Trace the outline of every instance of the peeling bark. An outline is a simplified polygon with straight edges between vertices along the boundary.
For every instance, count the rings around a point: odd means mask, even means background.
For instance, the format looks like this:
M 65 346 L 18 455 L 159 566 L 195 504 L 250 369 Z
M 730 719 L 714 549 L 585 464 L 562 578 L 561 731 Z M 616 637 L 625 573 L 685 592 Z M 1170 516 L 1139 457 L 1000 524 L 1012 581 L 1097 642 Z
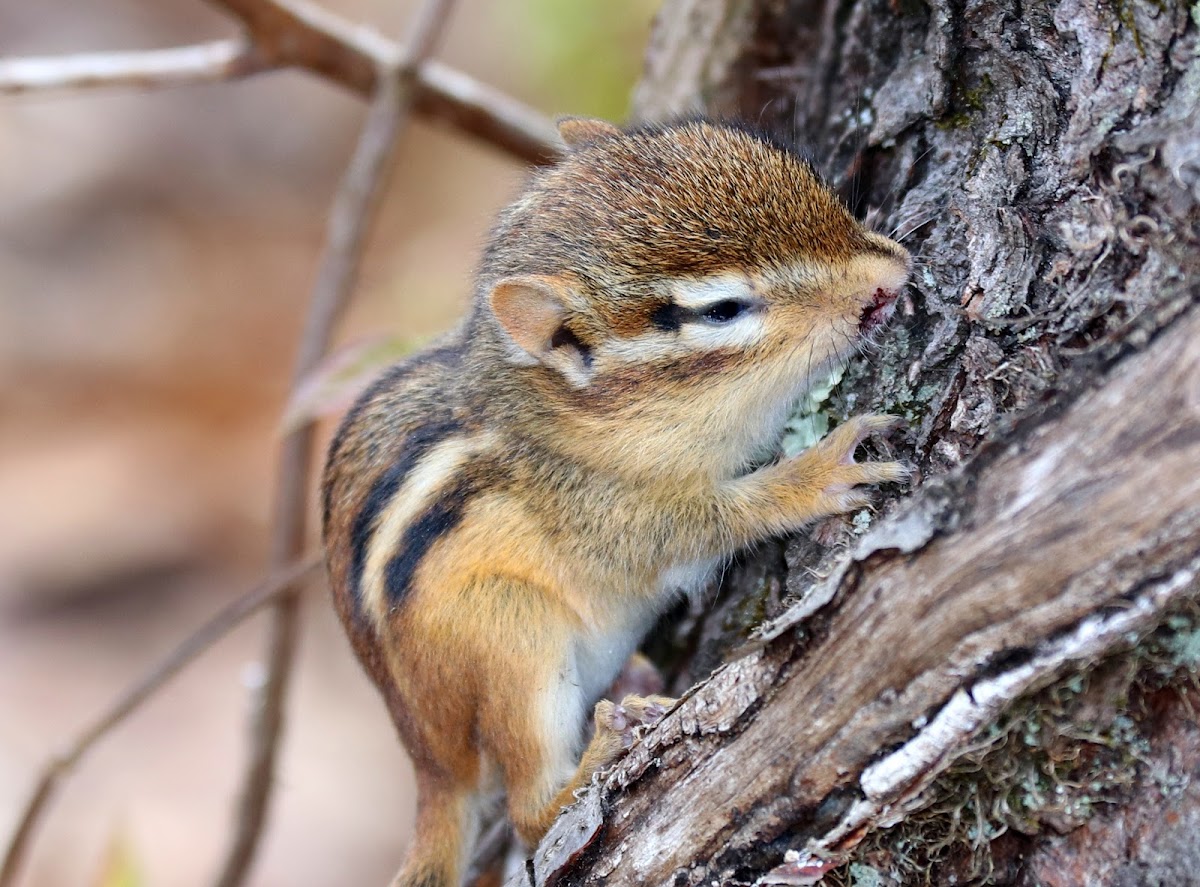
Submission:
M 707 663 L 728 659 L 557 824 L 532 860 L 532 883 L 613 884 L 848 883 L 843 864 L 864 836 L 904 819 L 939 795 L 939 776 L 1017 699 L 1137 642 L 1173 607 L 1196 596 L 1200 551 L 1200 347 L 1200 82 L 1198 15 L 1184 3 L 865 0 L 676 0 L 664 6 L 635 104 L 647 119 L 698 110 L 743 116 L 807 144 L 852 207 L 909 245 L 920 265 L 896 327 L 873 359 L 853 365 L 825 407 L 833 422 L 866 409 L 901 414 L 910 424 L 896 451 L 917 464 L 924 482 L 915 493 L 893 493 L 865 536 L 865 515 L 826 524 L 788 544 L 782 570 L 776 548 L 749 557 L 712 616 L 688 618 L 682 681 L 703 677 Z M 1194 834 L 1196 798 L 1179 792 L 1172 825 L 1153 826 L 1148 773 L 1190 775 L 1188 709 L 1180 704 L 1139 722 L 1152 745 L 1115 807 L 1089 820 L 1037 818 L 1031 834 L 996 837 L 991 875 L 964 873 L 958 882 L 1052 883 L 1051 871 L 1091 872 L 1105 884 L 1181 870 L 1196 848 L 1173 836 Z M 881 883 L 903 883 L 883 844 L 871 859 Z M 745 613 L 774 616 L 747 645 Z M 1107 708 L 1131 718 L 1113 698 Z

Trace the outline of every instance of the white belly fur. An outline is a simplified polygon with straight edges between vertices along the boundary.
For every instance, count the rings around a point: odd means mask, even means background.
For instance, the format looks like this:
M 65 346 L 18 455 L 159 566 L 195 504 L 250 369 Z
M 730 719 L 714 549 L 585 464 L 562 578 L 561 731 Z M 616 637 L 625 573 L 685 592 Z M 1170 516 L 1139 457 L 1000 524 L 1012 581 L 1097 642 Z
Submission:
M 607 632 L 592 633 L 577 644 L 575 651 L 576 672 L 580 685 L 580 696 L 585 707 L 598 699 L 618 675 L 626 662 L 666 607 L 681 594 L 694 596 L 703 592 L 714 574 L 723 562 L 723 558 L 718 557 L 699 561 L 673 565 L 661 572 L 657 600 L 632 609 L 624 620 Z
M 606 631 L 596 631 L 581 637 L 575 646 L 573 660 L 547 698 L 546 716 L 558 725 L 579 724 L 581 745 L 590 737 L 590 710 L 592 705 L 601 698 L 666 606 L 680 594 L 695 596 L 703 591 L 724 559 L 718 557 L 699 561 L 672 565 L 660 574 L 659 591 L 654 600 L 644 602 L 642 606 L 632 606 L 626 616 Z

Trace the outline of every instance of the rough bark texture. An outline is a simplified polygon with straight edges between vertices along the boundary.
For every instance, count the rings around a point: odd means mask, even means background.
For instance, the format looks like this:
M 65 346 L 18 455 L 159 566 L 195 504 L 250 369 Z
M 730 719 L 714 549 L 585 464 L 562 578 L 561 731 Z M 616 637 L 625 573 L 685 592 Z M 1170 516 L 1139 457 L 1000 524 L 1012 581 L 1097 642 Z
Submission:
M 746 117 L 806 144 L 854 209 L 901 238 L 920 261 L 901 319 L 876 356 L 853 366 L 820 411 L 830 421 L 868 409 L 901 414 L 911 425 L 893 445 L 921 471 L 919 490 L 894 492 L 869 532 L 862 514 L 747 558 L 710 614 L 691 613 L 674 632 L 683 685 L 730 659 L 553 828 L 524 878 L 537 884 L 922 883 L 1197 883 L 1195 681 L 1200 662 L 1194 607 L 1200 558 L 1200 344 L 1200 9 L 1180 2 L 921 2 L 917 0 L 675 0 L 665 5 L 636 101 L 640 117 L 654 118 L 697 110 Z M 1125 682 L 1099 681 L 1095 663 L 1105 660 Z M 774 619 L 747 643 L 748 627 L 765 615 Z
M 1023 870 L 1018 873 L 1020 887 L 1068 887 L 1091 884 L 1109 884 L 1118 887 L 1195 884 L 1200 877 L 1200 728 L 1195 715 L 1200 705 L 1200 692 L 1194 686 L 1179 693 L 1166 693 L 1150 700 L 1145 720 L 1150 733 L 1146 750 L 1147 760 L 1158 765 L 1157 771 L 1143 766 L 1125 801 L 1103 810 L 1077 828 L 1030 843 Z

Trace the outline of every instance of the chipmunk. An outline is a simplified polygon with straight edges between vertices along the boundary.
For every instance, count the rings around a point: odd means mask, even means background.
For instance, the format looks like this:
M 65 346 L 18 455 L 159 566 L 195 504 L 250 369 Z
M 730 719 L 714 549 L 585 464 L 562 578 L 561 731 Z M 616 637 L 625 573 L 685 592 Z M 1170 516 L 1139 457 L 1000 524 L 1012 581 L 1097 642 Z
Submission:
M 623 751 L 633 722 L 655 720 L 674 700 L 628 696 L 620 707 L 600 698 L 655 620 L 681 593 L 694 592 L 738 549 L 869 501 L 859 485 L 903 479 L 907 471 L 897 462 L 854 462 L 853 452 L 866 435 L 889 428 L 894 420 L 876 415 L 854 417 L 797 458 L 775 458 L 784 422 L 808 384 L 842 361 L 887 320 L 911 269 L 903 247 L 862 227 L 797 152 L 739 126 L 702 120 L 621 130 L 600 120 L 565 119 L 559 129 L 569 151 L 559 163 L 535 174 L 523 194 L 499 216 L 478 269 L 473 308 L 459 328 L 427 350 L 387 370 L 350 411 L 331 445 L 324 480 L 324 536 L 335 603 L 358 657 L 379 687 L 415 767 L 419 796 L 415 839 L 395 887 L 451 887 L 460 883 L 471 851 L 483 787 L 499 776 L 516 833 L 532 848 L 582 785 Z M 585 748 L 587 711 L 594 705 L 593 732 Z

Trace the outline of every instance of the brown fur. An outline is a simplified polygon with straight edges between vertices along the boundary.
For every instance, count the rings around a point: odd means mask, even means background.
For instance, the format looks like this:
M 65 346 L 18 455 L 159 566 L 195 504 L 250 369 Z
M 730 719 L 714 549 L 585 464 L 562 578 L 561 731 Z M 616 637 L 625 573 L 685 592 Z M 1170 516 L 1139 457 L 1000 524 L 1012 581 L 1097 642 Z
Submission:
M 612 678 L 646 626 L 674 595 L 667 576 L 696 571 L 740 547 L 863 502 L 855 486 L 903 477 L 896 463 L 854 464 L 851 456 L 861 437 L 887 425 L 876 416 L 851 421 L 801 457 L 762 466 L 807 375 L 846 357 L 878 292 L 895 293 L 908 275 L 904 249 L 862 228 L 797 155 L 738 129 L 701 121 L 621 133 L 605 123 L 565 121 L 571 155 L 536 178 L 499 220 L 481 266 L 474 310 L 463 327 L 426 352 L 388 372 L 349 413 L 331 449 L 325 475 L 325 540 L 335 603 L 359 658 L 380 688 L 416 768 L 420 793 L 417 834 L 396 885 L 455 885 L 463 875 L 479 795 L 496 776 L 507 790 L 510 817 L 525 842 L 535 843 L 579 787 L 622 750 L 622 723 L 652 715 L 670 701 L 629 697 L 621 710 L 600 702 L 586 750 L 582 714 Z M 710 304 L 733 304 L 734 321 L 708 320 Z

